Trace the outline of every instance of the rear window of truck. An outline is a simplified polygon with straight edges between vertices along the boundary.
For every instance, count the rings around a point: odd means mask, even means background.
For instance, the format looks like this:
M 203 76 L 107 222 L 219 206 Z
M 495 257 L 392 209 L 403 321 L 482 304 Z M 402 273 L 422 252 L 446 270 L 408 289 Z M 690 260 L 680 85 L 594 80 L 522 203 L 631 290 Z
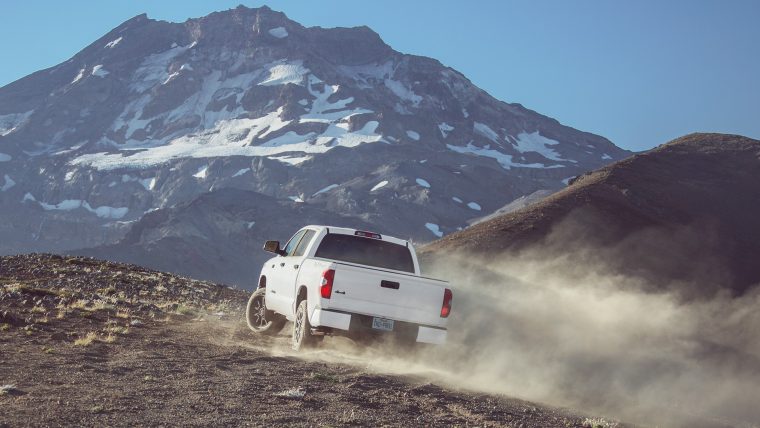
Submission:
M 340 234 L 329 234 L 324 237 L 317 250 L 315 256 L 316 257 L 365 265 L 380 268 L 391 269 L 405 272 L 414 273 L 414 265 L 410 250 L 405 246 L 400 245 L 376 239 Z

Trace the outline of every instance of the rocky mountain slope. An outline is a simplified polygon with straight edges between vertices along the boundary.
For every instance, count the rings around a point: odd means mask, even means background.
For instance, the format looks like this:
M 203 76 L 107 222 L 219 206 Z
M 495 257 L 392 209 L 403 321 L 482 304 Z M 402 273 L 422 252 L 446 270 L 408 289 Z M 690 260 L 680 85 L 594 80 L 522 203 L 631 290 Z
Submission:
M 583 175 L 571 181 L 569 187 L 522 209 L 502 215 L 436 241 L 423 249 L 428 256 L 460 251 L 494 256 L 504 252 L 539 251 L 546 256 L 576 257 L 581 266 L 601 262 L 619 272 L 643 277 L 656 286 L 678 283 L 687 285 L 686 294 L 706 295 L 726 287 L 739 295 L 760 282 L 760 222 L 756 219 L 760 208 L 760 141 L 735 135 L 713 134 L 691 134 L 643 153 Z
M 295 230 L 293 221 L 299 221 L 303 224 L 338 224 L 365 230 L 372 226 L 358 218 L 339 215 L 312 205 L 274 198 L 256 192 L 225 188 L 204 194 L 193 200 L 173 207 L 150 212 L 132 226 L 124 238 L 116 244 L 75 251 L 73 253 L 119 261 L 131 262 L 170 272 L 180 272 L 191 277 L 239 285 L 249 289 L 256 287 L 263 262 L 273 255 L 262 250 L 264 241 L 271 239 L 280 239 L 284 243 Z
M 602 137 L 579 131 L 521 106 L 496 100 L 454 70 L 433 59 L 398 53 L 369 28 L 307 28 L 266 7 L 255 9 L 241 7 L 180 23 L 157 21 L 141 15 L 127 21 L 64 62 L 0 88 L 0 254 L 40 250 L 57 251 L 114 244 L 123 238 L 137 252 L 131 226 L 153 210 L 177 208 L 215 199 L 201 195 L 227 188 L 255 192 L 276 199 L 277 215 L 292 222 L 273 234 L 281 238 L 306 222 L 294 215 L 292 202 L 309 207 L 303 209 L 351 217 L 376 229 L 425 241 L 450 233 L 522 196 L 541 190 L 557 190 L 571 177 L 629 155 Z M 237 228 L 255 222 L 251 229 L 266 228 L 272 216 L 240 219 Z M 155 244 L 144 240 L 139 243 L 146 248 Z
M 248 332 L 240 311 L 248 295 L 238 290 L 127 265 L 90 259 L 33 254 L 25 256 L 0 257 L 0 406 L 0 426 L 91 426 L 180 425 L 316 426 L 394 426 L 412 423 L 428 426 L 455 426 L 590 427 L 598 424 L 619 425 L 571 411 L 496 395 L 464 391 L 431 382 L 425 373 L 387 374 L 372 368 L 372 360 L 346 343 L 337 352 L 329 350 L 341 344 L 329 338 L 312 355 L 288 355 L 288 336 L 260 337 Z M 379 347 L 371 352 L 385 360 L 399 357 Z

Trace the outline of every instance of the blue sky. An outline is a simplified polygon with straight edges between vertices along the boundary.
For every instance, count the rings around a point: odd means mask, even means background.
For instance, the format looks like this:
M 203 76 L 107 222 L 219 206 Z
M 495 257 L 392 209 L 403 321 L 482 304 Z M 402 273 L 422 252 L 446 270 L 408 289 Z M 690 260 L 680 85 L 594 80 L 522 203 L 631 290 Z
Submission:
M 579 129 L 600 134 L 627 149 L 644 150 L 684 134 L 699 131 L 737 133 L 760 139 L 760 1 L 748 0 L 703 1 L 699 0 L 572 0 L 479 1 L 387 0 L 374 2 L 350 0 L 292 1 L 145 1 L 27 1 L 2 3 L 0 19 L 1 86 L 33 72 L 60 63 L 122 22 L 145 11 L 153 19 L 180 21 L 243 4 L 250 7 L 266 4 L 306 26 L 370 26 L 392 47 L 402 52 L 433 57 L 458 70 L 495 97 L 508 102 L 516 102 Z

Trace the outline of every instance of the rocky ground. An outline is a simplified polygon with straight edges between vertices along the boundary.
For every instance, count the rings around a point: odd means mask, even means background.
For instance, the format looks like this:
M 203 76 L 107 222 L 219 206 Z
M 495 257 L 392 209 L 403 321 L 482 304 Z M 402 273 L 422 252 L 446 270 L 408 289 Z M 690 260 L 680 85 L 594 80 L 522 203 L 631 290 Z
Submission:
M 362 360 L 339 354 L 332 362 L 325 359 L 320 349 L 296 357 L 288 351 L 288 327 L 277 337 L 256 336 L 243 324 L 242 311 L 248 296 L 246 292 L 137 267 L 77 257 L 28 255 L 0 257 L 0 426 L 207 426 L 272 425 L 305 426 L 321 425 L 338 426 L 487 426 L 548 427 L 617 426 L 607 421 L 587 417 L 571 411 L 504 397 L 457 390 L 431 382 L 423 375 L 392 375 L 380 373 Z M 321 347 L 347 346 L 341 339 L 327 338 Z

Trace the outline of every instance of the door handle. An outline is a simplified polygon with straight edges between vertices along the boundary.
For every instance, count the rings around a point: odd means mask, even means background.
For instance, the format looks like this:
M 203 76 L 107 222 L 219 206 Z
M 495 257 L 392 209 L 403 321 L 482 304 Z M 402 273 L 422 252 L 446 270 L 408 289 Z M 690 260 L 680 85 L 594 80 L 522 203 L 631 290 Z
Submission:
M 298 269 L 299 268 L 299 264 L 298 266 L 297 264 L 293 266 L 294 269 Z
M 281 265 L 279 266 L 284 267 L 285 265 L 285 263 L 283 262 L 279 264 Z
M 338 294 L 346 295 L 344 294 L 346 294 L 345 291 L 337 291 L 336 289 L 335 293 Z
M 381 283 L 381 287 L 385 288 L 396 289 L 396 290 L 399 289 L 400 285 L 398 282 L 397 282 L 382 280 Z

